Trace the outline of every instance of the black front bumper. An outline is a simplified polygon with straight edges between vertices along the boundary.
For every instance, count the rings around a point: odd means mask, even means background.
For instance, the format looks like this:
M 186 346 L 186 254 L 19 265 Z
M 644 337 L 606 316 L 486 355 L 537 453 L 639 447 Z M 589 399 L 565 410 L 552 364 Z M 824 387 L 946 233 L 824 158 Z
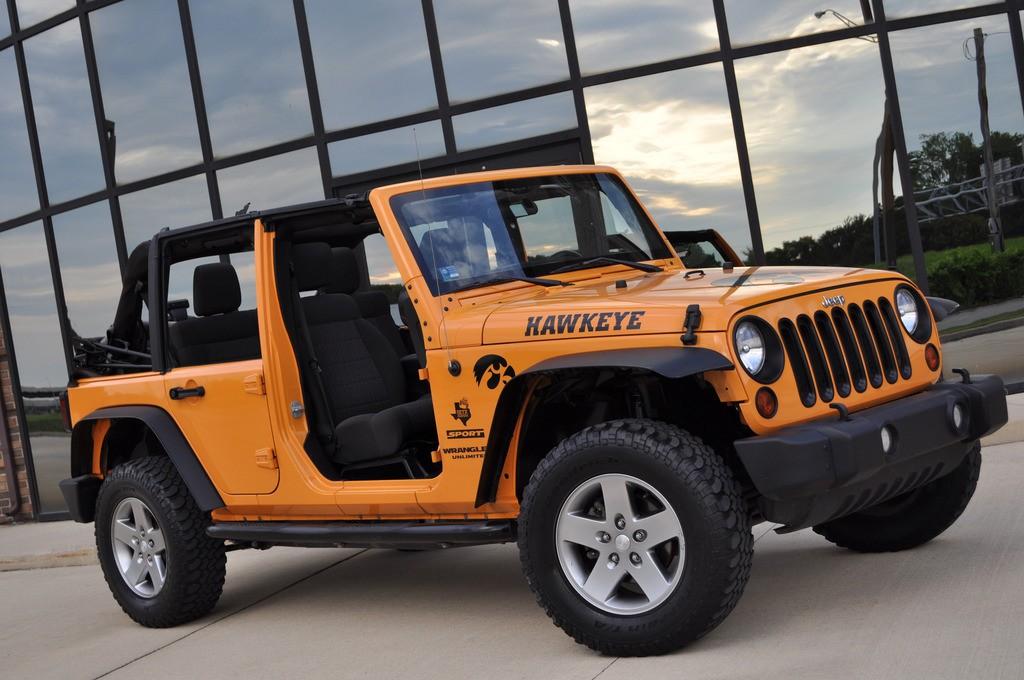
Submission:
M 804 528 L 864 509 L 911 490 L 952 471 L 980 438 L 995 431 L 1007 422 L 1006 392 L 999 376 L 977 376 L 969 383 L 938 383 L 926 391 L 852 414 L 849 418 L 816 422 L 785 429 L 771 435 L 741 439 L 734 446 L 760 496 L 759 509 L 765 519 L 785 525 L 786 531 Z M 893 443 L 888 451 L 883 450 L 882 428 L 888 428 Z M 962 407 L 963 419 L 959 428 L 954 423 L 954 405 Z

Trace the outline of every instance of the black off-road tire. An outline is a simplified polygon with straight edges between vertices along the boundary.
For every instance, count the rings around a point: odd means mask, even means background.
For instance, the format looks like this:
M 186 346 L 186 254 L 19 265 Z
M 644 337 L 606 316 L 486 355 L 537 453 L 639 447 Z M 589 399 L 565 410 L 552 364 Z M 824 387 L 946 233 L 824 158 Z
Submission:
M 753 542 L 746 505 L 726 462 L 698 438 L 673 425 L 645 419 L 622 419 L 588 427 L 560 443 L 539 463 L 524 492 L 519 522 L 518 542 L 524 575 L 538 602 L 555 624 L 581 644 L 607 655 L 626 656 L 658 655 L 676 650 L 712 631 L 735 607 L 749 578 L 753 552 Z M 680 582 L 664 602 L 649 611 L 630 615 L 614 615 L 589 604 L 569 583 L 558 561 L 555 533 L 557 517 L 566 499 L 579 485 L 598 476 L 613 473 L 629 475 L 648 483 L 667 499 L 680 520 L 685 538 L 685 558 Z
M 924 544 L 943 533 L 960 517 L 974 494 L 979 478 L 982 459 L 980 444 L 976 444 L 952 472 L 904 495 L 863 511 L 815 526 L 813 530 L 837 546 L 859 552 L 869 553 L 903 551 Z
M 95 522 L 95 532 L 99 561 L 107 583 L 114 597 L 127 615 L 141 625 L 154 628 L 170 627 L 198 619 L 211 611 L 219 599 L 225 579 L 226 555 L 224 542 L 208 537 L 205 532 L 210 523 L 209 514 L 199 509 L 171 461 L 162 455 L 133 460 L 116 467 L 106 476 L 98 495 Z M 117 505 L 127 497 L 139 498 L 149 508 L 163 533 L 166 546 L 167 572 L 163 588 L 153 597 L 147 599 L 136 594 L 125 582 L 117 565 L 111 543 L 111 517 Z

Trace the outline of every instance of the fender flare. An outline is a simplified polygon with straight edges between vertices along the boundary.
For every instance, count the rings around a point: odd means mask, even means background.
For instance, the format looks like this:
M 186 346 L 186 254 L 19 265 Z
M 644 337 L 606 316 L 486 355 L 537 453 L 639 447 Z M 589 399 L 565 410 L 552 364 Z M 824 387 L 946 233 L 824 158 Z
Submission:
M 91 467 L 92 445 L 92 423 L 99 420 L 134 420 L 142 422 L 154 435 L 179 473 L 201 511 L 208 512 L 226 505 L 190 445 L 172 418 L 166 411 L 154 406 L 120 406 L 99 409 L 82 418 L 73 428 L 71 442 L 71 467 L 72 477 L 89 474 Z
M 595 351 L 556 357 L 544 360 L 519 373 L 506 385 L 498 399 L 481 469 L 475 505 L 479 507 L 495 500 L 502 470 L 508 454 L 509 442 L 532 386 L 540 377 L 563 371 L 595 369 L 601 368 L 650 372 L 668 379 L 678 379 L 710 371 L 731 369 L 735 366 L 729 358 L 711 349 L 698 347 L 633 348 Z

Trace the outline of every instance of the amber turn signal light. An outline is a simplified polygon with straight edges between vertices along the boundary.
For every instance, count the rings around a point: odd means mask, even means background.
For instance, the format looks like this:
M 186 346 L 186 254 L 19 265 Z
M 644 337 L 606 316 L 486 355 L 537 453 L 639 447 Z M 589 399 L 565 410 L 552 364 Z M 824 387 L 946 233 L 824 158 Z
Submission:
M 774 392 L 769 387 L 762 387 L 757 392 L 755 396 L 755 404 L 757 411 L 763 418 L 770 419 L 777 413 L 778 405 L 778 401 Z
M 930 343 L 926 346 L 925 353 L 925 357 L 926 363 L 930 370 L 934 371 L 938 370 L 940 363 L 940 358 L 939 353 L 935 345 Z

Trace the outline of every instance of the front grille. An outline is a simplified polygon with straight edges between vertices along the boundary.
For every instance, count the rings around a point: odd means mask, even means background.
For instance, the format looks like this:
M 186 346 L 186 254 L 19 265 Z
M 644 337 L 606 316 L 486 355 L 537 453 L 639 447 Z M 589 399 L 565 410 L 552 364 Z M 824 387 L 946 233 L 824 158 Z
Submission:
M 795 320 L 783 318 L 778 321 L 778 330 L 803 404 L 809 408 L 819 400 L 828 404 L 836 397 L 847 397 L 854 391 L 861 393 L 910 378 L 912 371 L 909 354 L 900 322 L 892 305 L 885 297 L 843 307 L 834 307 L 830 313 L 819 311 L 812 316 L 801 313 Z

